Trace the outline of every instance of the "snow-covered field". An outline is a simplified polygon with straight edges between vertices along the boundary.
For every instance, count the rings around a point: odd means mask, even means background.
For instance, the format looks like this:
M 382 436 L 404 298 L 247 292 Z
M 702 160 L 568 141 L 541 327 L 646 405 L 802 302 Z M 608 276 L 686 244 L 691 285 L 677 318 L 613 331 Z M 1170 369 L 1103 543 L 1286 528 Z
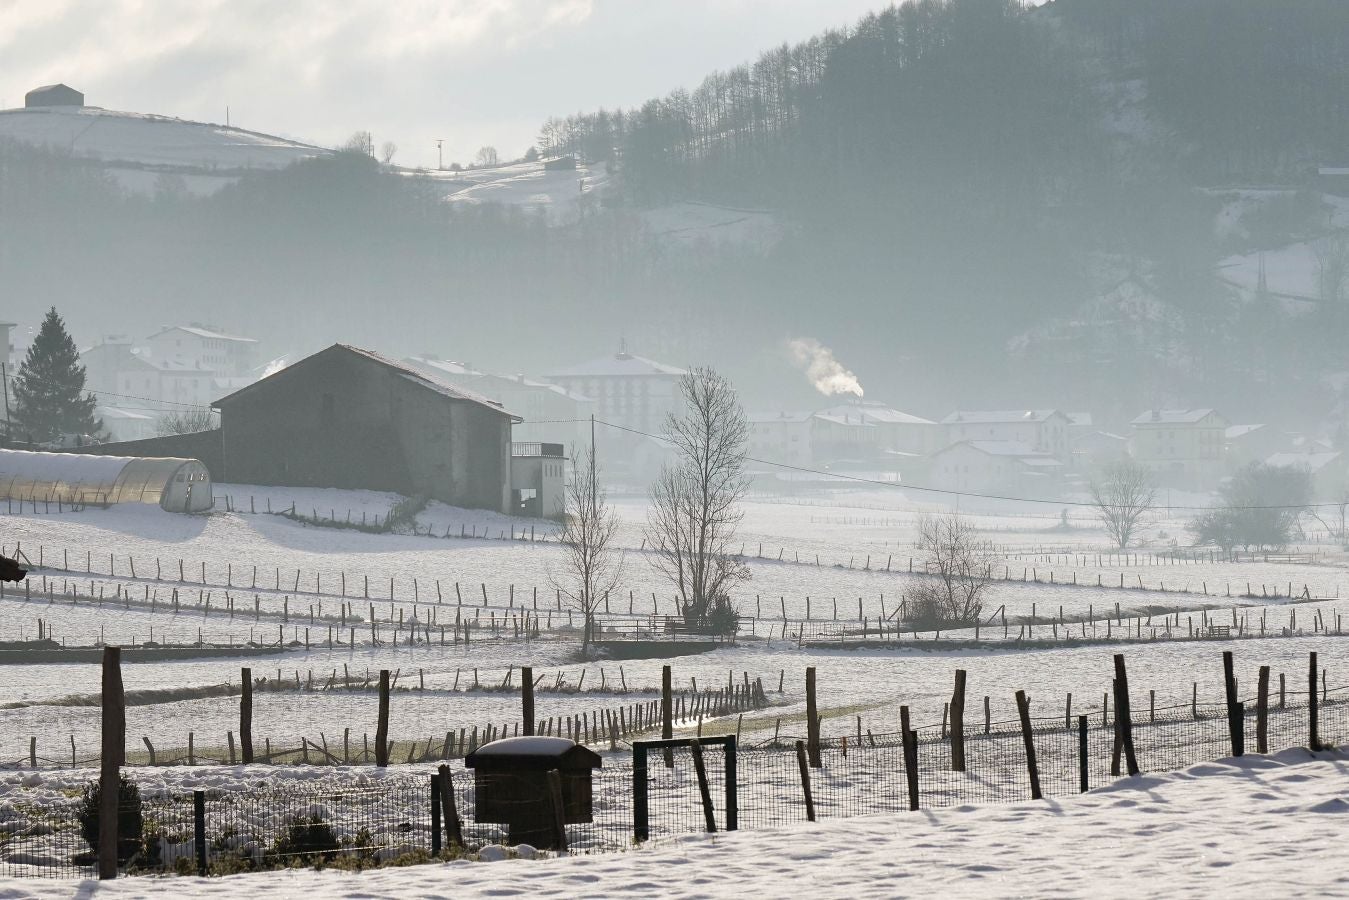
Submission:
M 826 734 L 855 734 L 858 719 L 877 733 L 895 731 L 899 705 L 909 705 L 919 723 L 939 722 L 955 668 L 967 669 L 973 696 L 987 695 L 994 719 L 1011 719 L 1013 691 L 1026 689 L 1040 714 L 1058 713 L 1072 692 L 1076 711 L 1098 708 L 1111 683 L 1113 653 L 1126 649 L 1134 693 L 1161 706 L 1188 703 L 1197 683 L 1201 703 L 1221 698 L 1220 648 L 1234 649 L 1243 687 L 1262 663 L 1291 676 L 1290 689 L 1303 689 L 1306 652 L 1318 650 L 1331 689 L 1347 682 L 1339 632 L 1349 611 L 1343 555 L 1312 546 L 1295 561 L 1175 562 L 1149 552 L 1113 557 L 1097 524 L 1077 510 L 1069 532 L 1041 508 L 975 510 L 969 515 L 990 536 L 1008 579 L 992 585 L 978 648 L 932 649 L 933 633 L 903 633 L 898 646 L 831 650 L 844 627 L 856 633 L 861 615 L 874 639 L 877 619 L 892 619 L 909 576 L 915 512 L 887 491 L 836 492 L 747 502 L 742 530 L 753 578 L 736 590 L 742 612 L 752 620 L 740 645 L 668 660 L 578 663 L 567 609 L 558 609 L 553 582 L 563 574 L 552 524 L 433 505 L 417 521 L 418 534 L 375 534 L 307 525 L 265 513 L 267 505 L 325 517 L 386 515 L 399 498 L 388 494 L 219 485 L 217 512 L 193 518 L 140 507 L 7 517 L 3 544 L 46 566 L 31 576 L 29 589 L 51 595 L 0 599 L 0 638 L 33 638 L 38 628 L 70 645 L 114 642 L 207 643 L 288 642 L 277 654 L 124 665 L 127 690 L 146 692 L 128 711 L 131 741 L 147 736 L 165 751 L 183 749 L 190 731 L 198 747 L 222 748 L 238 714 L 233 690 L 245 665 L 288 688 L 258 695 L 254 734 L 282 745 L 373 731 L 374 697 L 369 690 L 322 690 L 328 680 L 387 668 L 401 675 L 390 736 L 423 742 L 451 730 L 514 721 L 518 700 L 511 692 L 467 690 L 475 677 L 484 685 L 501 684 L 511 667 L 527 665 L 586 692 L 539 695 L 541 716 L 574 716 L 638 701 L 659 686 L 661 664 L 670 663 L 681 689 L 761 679 L 775 705 L 703 727 L 712 733 L 738 729 L 748 741 L 797 731 L 804 714 L 804 669 L 817 667 Z M 41 758 L 55 765 L 96 745 L 97 666 L 56 663 L 5 667 L 6 690 L 0 698 L 0 761 L 26 760 L 35 735 Z M 670 590 L 650 567 L 642 546 L 643 503 L 620 501 L 627 561 L 608 619 L 672 612 Z M 1232 623 L 1234 615 L 1246 640 L 1221 645 L 1184 639 L 1206 622 Z M 528 642 L 514 632 L 522 617 L 537 612 L 543 634 Z M 477 622 L 469 645 L 453 641 L 455 620 Z M 1321 599 L 1293 604 L 1286 597 L 1289 582 Z M 973 643 L 973 629 L 941 634 L 942 640 Z M 381 643 L 371 646 L 369 624 L 372 606 Z M 1176 534 L 1177 522 L 1161 518 L 1151 527 Z M 798 648 L 808 604 L 807 640 L 817 645 Z M 405 643 L 415 620 L 417 643 Z
M 1073 799 L 852 818 L 766 831 L 690 836 L 675 843 L 624 853 L 566 858 L 503 859 L 489 864 L 467 861 L 352 874 L 295 870 L 217 879 L 126 879 L 100 884 L 7 879 L 0 886 L 6 897 L 149 897 L 170 889 L 176 896 L 328 897 L 401 898 L 410 896 L 651 897 L 789 896 L 806 891 L 819 897 L 972 896 L 1046 895 L 1094 897 L 1135 895 L 1265 897 L 1286 889 L 1304 895 L 1337 896 L 1349 893 L 1349 878 L 1338 864 L 1343 817 L 1349 810 L 1349 761 L 1343 754 L 1292 750 L 1270 757 L 1249 756 L 1200 764 L 1178 772 L 1124 779 Z M 485 858 L 513 855 L 491 847 Z

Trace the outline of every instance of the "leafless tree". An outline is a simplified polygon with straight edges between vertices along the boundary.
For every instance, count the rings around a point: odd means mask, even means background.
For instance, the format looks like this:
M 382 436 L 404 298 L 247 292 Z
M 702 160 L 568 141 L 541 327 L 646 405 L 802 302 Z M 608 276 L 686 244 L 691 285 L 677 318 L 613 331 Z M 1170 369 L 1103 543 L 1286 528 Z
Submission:
M 357 153 L 373 157 L 375 152 L 373 137 L 369 131 L 361 130 L 353 133 L 341 150 L 345 152 Z
M 397 152 L 398 148 L 396 144 L 392 141 L 385 141 L 381 146 L 381 161 L 386 165 L 391 164 L 393 159 Z
M 741 517 L 738 505 L 748 486 L 744 465 L 748 426 L 731 383 L 710 368 L 695 368 L 680 378 L 679 391 L 685 409 L 681 415 L 669 414 L 663 431 L 673 450 L 673 459 L 664 466 L 652 489 L 646 541 L 653 551 L 652 565 L 673 583 L 681 615 L 688 627 L 702 627 L 716 623 L 733 624 L 735 613 L 727 591 L 733 583 L 750 578 L 749 569 L 731 553 L 731 542 Z
M 495 147 L 491 146 L 484 146 L 478 150 L 475 159 L 475 163 L 480 167 L 493 167 L 498 165 L 499 161 L 499 154 Z
M 941 516 L 924 516 L 919 519 L 917 547 L 925 555 L 925 570 L 930 577 L 919 579 L 905 593 L 910 608 L 909 621 L 936 625 L 973 624 L 983 612 L 983 597 L 990 583 L 992 557 L 972 526 L 957 514 Z
M 1318 506 L 1308 506 L 1308 513 L 1320 523 L 1332 536 L 1343 544 L 1349 545 L 1349 484 L 1345 484 L 1340 489 L 1335 499 L 1324 505 L 1330 505 L 1334 507 L 1334 513 L 1328 519 L 1318 512 Z
M 1321 238 L 1311 244 L 1317 267 L 1319 300 L 1329 304 L 1339 304 L 1344 298 L 1346 285 L 1349 281 L 1349 232 L 1337 231 Z
M 162 414 L 157 423 L 157 433 L 161 436 L 192 434 L 213 429 L 218 425 L 214 410 L 202 408 L 192 408 Z
M 1112 541 L 1121 549 L 1127 547 L 1135 535 L 1141 518 L 1156 506 L 1156 493 L 1151 474 L 1147 467 L 1135 461 L 1126 459 L 1106 464 L 1089 483 L 1092 501 Z
M 563 575 L 549 578 L 567 603 L 583 615 L 582 655 L 587 655 L 593 636 L 595 612 L 607 593 L 614 589 L 621 574 L 624 556 L 613 546 L 619 523 L 616 512 L 607 503 L 606 493 L 600 482 L 600 471 L 593 448 L 579 458 L 574 450 L 572 454 L 577 463 L 574 474 L 564 493 L 565 518 L 559 540 L 563 550 Z

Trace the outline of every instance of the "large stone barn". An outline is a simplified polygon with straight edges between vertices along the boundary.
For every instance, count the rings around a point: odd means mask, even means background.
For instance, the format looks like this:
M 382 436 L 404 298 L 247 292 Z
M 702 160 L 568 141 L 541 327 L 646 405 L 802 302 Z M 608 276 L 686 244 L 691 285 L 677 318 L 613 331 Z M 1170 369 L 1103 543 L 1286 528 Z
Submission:
M 511 427 L 515 419 L 498 404 L 368 350 L 337 343 L 211 404 L 220 412 L 223 447 L 222 472 L 216 480 L 238 483 L 379 490 L 411 495 L 421 494 L 453 505 L 505 512 L 510 511 Z

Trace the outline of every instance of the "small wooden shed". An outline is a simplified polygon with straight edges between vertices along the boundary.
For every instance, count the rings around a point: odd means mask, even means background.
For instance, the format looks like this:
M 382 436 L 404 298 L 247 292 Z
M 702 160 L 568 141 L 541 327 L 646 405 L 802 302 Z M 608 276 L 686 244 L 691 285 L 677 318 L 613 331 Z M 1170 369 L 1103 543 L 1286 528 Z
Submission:
M 503 738 L 478 748 L 466 757 L 465 766 L 475 771 L 475 817 L 478 822 L 509 824 L 509 840 L 511 844 L 528 843 L 541 848 L 553 848 L 556 844 L 555 818 L 548 783 L 548 771 L 557 770 L 560 776 L 564 824 L 590 823 L 593 819 L 592 771 L 601 767 L 603 761 L 597 753 L 566 738 L 541 736 Z

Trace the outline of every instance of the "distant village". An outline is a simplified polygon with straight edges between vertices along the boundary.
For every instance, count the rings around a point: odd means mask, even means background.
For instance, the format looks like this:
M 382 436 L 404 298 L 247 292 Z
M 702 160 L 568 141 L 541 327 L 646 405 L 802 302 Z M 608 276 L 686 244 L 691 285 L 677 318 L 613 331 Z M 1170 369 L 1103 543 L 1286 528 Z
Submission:
M 216 482 L 385 490 L 520 515 L 554 517 L 561 515 L 567 460 L 594 435 L 608 474 L 618 484 L 641 485 L 657 471 L 666 454 L 659 436 L 666 414 L 675 411 L 682 368 L 622 350 L 536 375 L 491 373 L 462 362 L 424 356 L 396 359 L 342 343 L 300 360 L 257 358 L 258 340 L 194 324 L 165 327 L 140 339 L 111 335 L 79 351 L 105 432 L 86 452 L 127 456 L 168 456 L 201 459 Z M 1237 422 L 1210 408 L 1141 410 L 1129 423 L 1098 423 L 1087 413 L 1051 408 L 998 410 L 960 409 L 935 421 L 873 400 L 849 397 L 814 410 L 750 411 L 748 453 L 756 490 L 792 493 L 857 479 L 950 492 L 1052 500 L 1083 492 L 1094 468 L 1129 457 L 1150 469 L 1158 488 L 1210 492 L 1239 467 L 1255 461 L 1310 470 L 1318 497 L 1339 497 L 1349 480 L 1349 459 L 1328 441 L 1262 424 Z M 6 322 L 0 325 L 12 377 L 15 360 Z

